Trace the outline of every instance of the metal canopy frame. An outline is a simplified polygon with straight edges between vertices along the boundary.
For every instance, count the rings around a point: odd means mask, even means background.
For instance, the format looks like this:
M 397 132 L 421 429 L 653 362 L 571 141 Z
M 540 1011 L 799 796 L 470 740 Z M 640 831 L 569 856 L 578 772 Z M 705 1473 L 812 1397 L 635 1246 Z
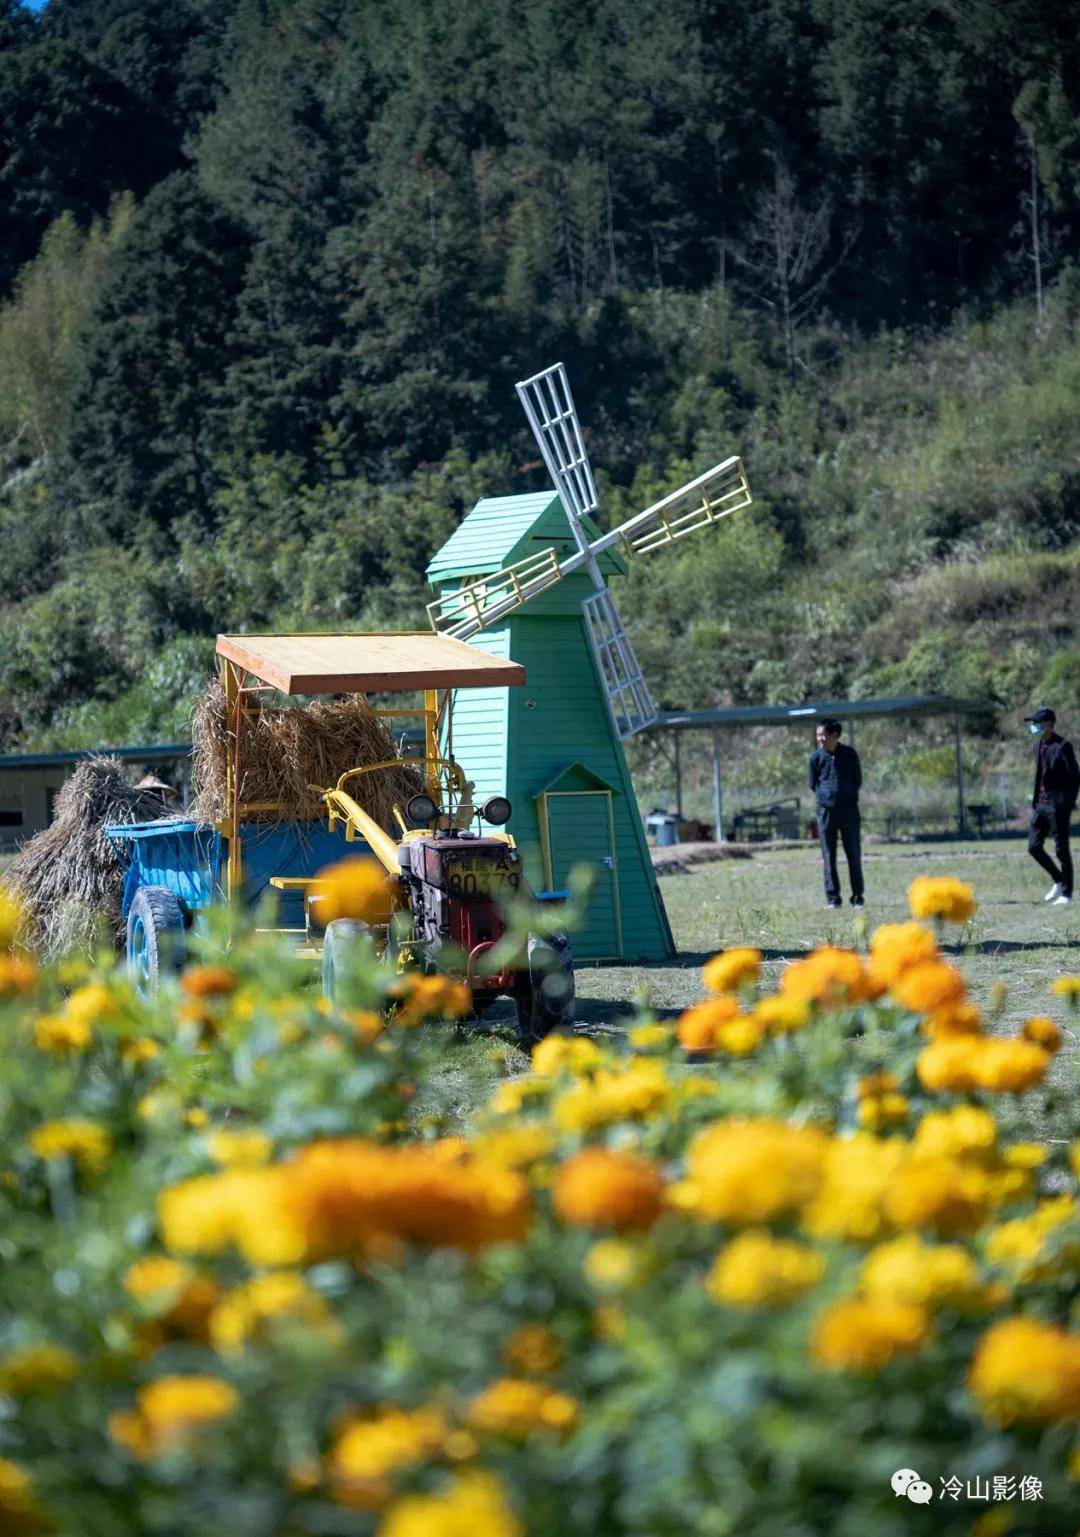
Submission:
M 874 718 L 908 718 L 953 717 L 958 818 L 960 835 L 968 833 L 961 742 L 961 718 L 992 714 L 989 703 L 947 696 L 928 695 L 851 701 L 832 701 L 776 706 L 742 706 L 659 714 L 646 729 L 651 732 L 668 731 L 672 733 L 676 802 L 681 817 L 682 797 L 681 755 L 678 748 L 682 731 L 709 730 L 712 739 L 714 823 L 718 842 L 723 840 L 723 801 L 719 743 L 721 729 L 754 726 L 788 726 L 805 724 L 823 717 L 834 717 L 853 727 L 854 720 Z

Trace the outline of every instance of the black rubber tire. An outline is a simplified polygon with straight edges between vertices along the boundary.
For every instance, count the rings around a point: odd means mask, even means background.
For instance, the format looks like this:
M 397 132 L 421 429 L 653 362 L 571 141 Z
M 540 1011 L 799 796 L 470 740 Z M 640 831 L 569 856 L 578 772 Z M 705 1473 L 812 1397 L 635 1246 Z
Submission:
M 137 891 L 129 910 L 127 925 L 127 954 L 129 967 L 135 976 L 136 985 L 141 992 L 155 992 L 162 977 L 178 973 L 186 962 L 187 949 L 184 911 L 175 893 L 165 887 L 147 886 Z
M 547 1016 L 542 1008 L 540 991 L 527 976 L 522 976 L 518 982 L 513 995 L 516 1014 L 516 1031 L 520 1045 L 527 1049 L 542 1039 L 554 1028 L 556 1021 Z
M 373 936 L 371 927 L 362 921 L 350 919 L 336 919 L 327 925 L 324 936 L 322 963 L 322 995 L 330 1002 L 337 1001 L 343 975 L 347 967 L 348 957 L 360 939 Z

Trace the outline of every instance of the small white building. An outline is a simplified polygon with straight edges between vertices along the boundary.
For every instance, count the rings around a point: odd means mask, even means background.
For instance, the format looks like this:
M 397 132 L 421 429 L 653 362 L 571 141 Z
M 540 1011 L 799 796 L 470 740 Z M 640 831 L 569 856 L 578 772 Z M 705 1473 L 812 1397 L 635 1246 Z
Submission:
M 26 753 L 0 756 L 0 849 L 10 851 L 51 823 L 56 795 L 79 762 L 98 753 L 119 758 L 129 765 L 133 783 L 150 769 L 178 792 L 177 805 L 187 802 L 191 748 L 188 742 L 79 751 Z

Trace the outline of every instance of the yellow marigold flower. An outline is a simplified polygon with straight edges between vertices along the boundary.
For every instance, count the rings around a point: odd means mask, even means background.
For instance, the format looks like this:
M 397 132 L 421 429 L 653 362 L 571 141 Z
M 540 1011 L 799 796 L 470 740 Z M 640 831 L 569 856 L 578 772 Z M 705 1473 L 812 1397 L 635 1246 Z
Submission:
M 677 1023 L 677 1035 L 680 1045 L 686 1050 L 692 1052 L 714 1050 L 717 1043 L 717 1031 L 741 1014 L 739 1001 L 731 995 L 724 995 L 695 1005 L 683 1012 Z
M 646 1272 L 645 1258 L 640 1247 L 622 1238 L 607 1238 L 598 1241 L 592 1245 L 585 1256 L 584 1273 L 591 1284 L 599 1290 L 620 1291 L 635 1285 L 642 1279 Z
M 68 1017 L 92 1027 L 102 1021 L 116 1016 L 119 1011 L 117 1002 L 107 985 L 101 982 L 90 982 L 73 990 L 66 1003 L 65 1012 Z
M 964 1308 L 979 1304 L 983 1294 L 977 1267 L 971 1254 L 960 1245 L 926 1245 L 917 1234 L 906 1234 L 873 1249 L 862 1263 L 859 1286 L 866 1297 L 874 1301 L 910 1303 L 933 1309 L 947 1306 Z
M 50 1344 L 37 1344 L 10 1351 L 0 1359 L 0 1394 L 16 1397 L 54 1390 L 71 1382 L 78 1374 L 78 1361 L 72 1352 L 63 1347 Z
M 709 1126 L 695 1136 L 687 1153 L 688 1183 L 695 1196 L 691 1209 L 702 1218 L 744 1224 L 763 1224 L 795 1212 L 811 1201 L 819 1189 L 829 1139 L 814 1127 L 796 1127 L 768 1119 L 732 1119 Z
M 153 1255 L 134 1262 L 123 1276 L 123 1287 L 138 1305 L 140 1312 L 152 1318 L 156 1326 L 171 1335 L 203 1341 L 208 1338 L 209 1319 L 218 1301 L 218 1288 L 211 1277 L 200 1275 L 191 1265 L 160 1255 Z
M 945 1235 L 973 1230 L 982 1224 L 990 1202 L 990 1186 L 986 1173 L 976 1166 L 961 1160 L 940 1157 L 936 1158 L 910 1158 L 900 1165 L 884 1197 L 883 1208 L 886 1216 L 896 1227 L 929 1230 Z
M 913 1148 L 918 1156 L 966 1157 L 986 1163 L 995 1153 L 997 1141 L 997 1124 L 992 1114 L 984 1108 L 962 1104 L 952 1109 L 927 1112 L 916 1127 Z
M 527 1101 L 547 1096 L 552 1088 L 548 1081 L 529 1078 L 517 1078 L 500 1083 L 495 1090 L 489 1103 L 489 1107 L 494 1113 L 502 1115 L 515 1115 L 519 1113 Z
M 345 1021 L 351 1028 L 360 1042 L 366 1045 L 371 1045 L 385 1033 L 386 1021 L 383 1015 L 374 1010 L 346 1010 L 342 1016 Z M 285 1041 L 287 1036 L 294 1041 L 300 1038 L 302 1031 L 300 1026 L 294 1021 L 287 1021 L 280 1029 L 280 1038 Z
M 754 985 L 760 979 L 762 958 L 761 952 L 755 948 L 743 947 L 728 949 L 712 958 L 702 969 L 702 982 L 707 991 L 717 994 L 735 992 Z
M 981 1035 L 983 1028 L 982 1014 L 979 1007 L 967 1000 L 933 1011 L 922 1019 L 920 1030 L 933 1040 Z
M 551 1033 L 532 1048 L 531 1059 L 532 1069 L 535 1074 L 542 1077 L 551 1077 L 561 1072 L 578 1073 L 586 1072 L 602 1064 L 605 1060 L 605 1055 L 593 1041 L 585 1037 Z
M 867 968 L 861 956 L 856 951 L 824 945 L 805 958 L 791 962 L 781 975 L 779 989 L 782 996 L 827 1009 L 845 1008 L 869 1001 L 881 994 L 882 986 Z
M 922 1086 L 930 1093 L 965 1093 L 975 1088 L 975 1040 L 970 1037 L 946 1038 L 935 1040 L 920 1052 L 916 1062 L 916 1072 Z
M 1016 1281 L 1027 1282 L 1052 1276 L 1080 1259 L 1080 1241 L 1068 1245 L 1051 1261 L 1051 1242 L 1058 1229 L 1076 1220 L 1080 1213 L 1076 1200 L 1068 1194 L 1041 1201 L 1034 1212 L 1001 1224 L 991 1230 L 986 1241 L 986 1254 L 991 1263 L 1011 1270 Z
M 941 961 L 918 963 L 904 971 L 891 988 L 892 996 L 905 1008 L 915 1013 L 931 1015 L 943 1010 L 953 1008 L 964 1000 L 966 985 L 963 975 L 953 967 Z
M 1056 1053 L 1062 1046 L 1064 1037 L 1060 1028 L 1053 1020 L 1045 1016 L 1035 1016 L 1025 1020 L 1022 1029 L 1023 1039 L 1036 1045 L 1051 1054 Z
M 188 1109 L 185 1113 L 185 1124 L 189 1127 L 196 1130 L 205 1129 L 210 1123 L 210 1115 L 203 1107 L 195 1106 Z
M 635 1051 L 645 1051 L 662 1050 L 668 1047 L 674 1039 L 675 1033 L 673 1027 L 657 1023 L 647 1023 L 632 1028 L 628 1033 L 628 1042 Z
M 84 1049 L 89 1045 L 92 1033 L 89 1025 L 84 1021 L 62 1015 L 39 1015 L 34 1024 L 35 1044 L 39 1050 L 50 1052 L 65 1053 Z
M 0 951 L 6 952 L 12 950 L 25 934 L 28 920 L 25 906 L 16 893 L 9 888 L 0 885 Z
M 68 1158 L 90 1173 L 100 1172 L 107 1160 L 112 1143 L 107 1132 L 94 1122 L 74 1119 L 45 1122 L 30 1135 L 30 1147 L 36 1156 L 46 1161 Z
M 443 1018 L 459 1019 L 470 1015 L 473 1007 L 471 990 L 464 982 L 440 975 L 409 974 L 394 986 L 403 1000 L 394 1017 L 395 1024 L 405 1028 L 413 1028 L 430 1019 Z
M 238 981 L 235 971 L 229 966 L 222 964 L 200 964 L 186 967 L 181 975 L 180 984 L 183 991 L 191 997 L 201 999 L 227 996 L 235 991 Z
M 4 953 L 0 955 L 0 1000 L 32 991 L 38 981 L 38 970 L 36 964 L 30 959 L 24 956 Z
M 858 1103 L 856 1117 L 859 1125 L 865 1129 L 874 1132 L 891 1129 L 903 1124 L 907 1119 L 911 1105 L 904 1095 L 897 1093 L 887 1093 L 879 1095 L 862 1097 Z
M 584 1133 L 625 1120 L 643 1119 L 662 1111 L 671 1101 L 672 1087 L 662 1062 L 652 1058 L 633 1058 L 624 1066 L 600 1070 L 589 1080 L 581 1080 L 557 1097 L 552 1112 L 556 1125 L 566 1131 Z
M 391 1493 L 390 1477 L 401 1470 L 442 1455 L 451 1431 L 442 1410 L 431 1405 L 409 1410 L 392 1405 L 385 1405 L 369 1413 L 347 1417 L 327 1458 L 327 1475 L 334 1497 L 341 1503 L 364 1509 L 373 1509 L 384 1503 Z
M 500 1167 L 515 1169 L 525 1168 L 550 1155 L 555 1148 L 555 1135 L 546 1127 L 532 1123 L 498 1129 L 479 1135 L 471 1145 L 477 1157 Z
M 121 1043 L 120 1052 L 122 1061 L 130 1065 L 137 1066 L 157 1058 L 161 1053 L 161 1045 L 150 1037 L 139 1037 Z
M 962 924 L 967 922 L 973 917 L 976 907 L 973 887 L 953 877 L 937 877 L 919 876 L 911 884 L 908 891 L 909 907 L 915 919 L 934 919 Z
M 805 1027 L 811 1017 L 807 1001 L 791 997 L 777 995 L 760 1000 L 749 1017 L 765 1032 L 778 1035 L 787 1034 Z
M 575 1427 L 578 1417 L 578 1405 L 572 1397 L 535 1381 L 519 1378 L 503 1378 L 492 1383 L 472 1400 L 468 1408 L 468 1423 L 478 1431 L 522 1440 L 537 1431 L 569 1432 Z
M 598 1148 L 587 1148 L 557 1167 L 553 1184 L 553 1202 L 556 1213 L 564 1221 L 574 1225 L 622 1229 L 643 1229 L 652 1225 L 663 1208 L 665 1185 L 661 1173 L 652 1162 L 633 1154 Z
M 1050 984 L 1050 991 L 1056 995 L 1065 998 L 1071 1002 L 1075 1002 L 1080 996 L 1080 976 L 1065 976 L 1057 979 Z
M 841 1370 L 871 1373 L 879 1371 L 898 1355 L 914 1351 L 926 1340 L 930 1331 L 930 1317 L 923 1308 L 909 1303 L 866 1300 L 840 1301 L 826 1310 L 817 1321 L 811 1340 L 811 1355 L 817 1364 L 829 1370 Z
M 993 1037 L 980 1040 L 973 1062 L 974 1085 L 990 1092 L 1022 1093 L 1042 1082 L 1051 1060 L 1049 1053 L 1029 1041 L 1019 1038 L 1005 1040 Z
M 706 1281 L 706 1288 L 716 1302 L 735 1307 L 772 1308 L 789 1305 L 817 1282 L 824 1272 L 825 1264 L 823 1256 L 802 1244 L 773 1237 L 763 1230 L 752 1230 L 739 1235 L 718 1254 Z
M 304 1257 L 305 1236 L 286 1205 L 284 1176 L 280 1166 L 257 1168 L 238 1168 L 196 1178 L 164 1190 L 158 1197 L 158 1219 L 165 1245 L 172 1253 L 214 1255 L 236 1246 L 251 1265 L 289 1265 Z
M 137 1391 L 135 1410 L 118 1412 L 110 1416 L 108 1426 L 111 1437 L 140 1460 L 150 1460 L 189 1441 L 198 1432 L 235 1411 L 239 1402 L 236 1392 L 227 1382 L 209 1375 L 162 1377 Z
M 319 920 L 324 926 L 337 919 L 350 918 L 377 925 L 388 923 L 393 909 L 394 886 L 381 865 L 374 858 L 348 857 L 321 869 L 311 892 L 310 902 L 317 907 Z
M 1048 1149 L 1040 1144 L 1027 1142 L 1017 1142 L 1001 1150 L 1001 1161 L 1008 1166 L 1024 1170 L 1035 1170 L 1045 1162 L 1048 1155 Z
M 0 1458 L 0 1520 L 6 1533 L 9 1525 L 13 1535 L 24 1529 L 23 1522 L 34 1517 L 36 1509 L 31 1478 L 21 1466 L 7 1459 Z
M 311 1144 L 285 1170 L 285 1205 L 291 1222 L 303 1235 L 309 1253 L 349 1254 L 372 1240 L 392 1238 L 428 1246 L 449 1246 L 471 1251 L 499 1242 L 520 1240 L 532 1219 L 528 1187 L 521 1174 L 480 1159 L 449 1160 L 437 1143 L 388 1147 L 357 1138 Z
M 878 1237 L 886 1225 L 882 1204 L 898 1169 L 908 1157 L 908 1144 L 899 1138 L 882 1138 L 859 1133 L 850 1138 L 829 1140 L 823 1160 L 822 1179 L 816 1196 L 803 1212 L 802 1225 L 810 1235 L 823 1239 L 839 1238 L 865 1243 Z
M 188 1284 L 195 1274 L 191 1266 L 164 1255 L 152 1255 L 133 1262 L 123 1276 L 123 1286 L 132 1297 L 139 1301 L 152 1300 L 157 1297 L 173 1294 Z
M 862 1077 L 858 1081 L 856 1087 L 856 1097 L 860 1100 L 866 1098 L 879 1097 L 900 1091 L 900 1080 L 896 1074 L 884 1071 L 879 1071 Z
M 916 921 L 880 926 L 870 939 L 870 969 L 877 980 L 887 988 L 891 988 L 905 971 L 918 964 L 935 961 L 938 957 L 937 942 L 932 932 Z
M 217 1349 L 226 1352 L 238 1350 L 251 1339 L 264 1334 L 266 1326 L 283 1320 L 325 1332 L 331 1319 L 324 1300 L 310 1288 L 301 1275 L 290 1271 L 276 1271 L 256 1278 L 224 1294 L 209 1318 L 209 1337 Z
M 1080 1337 L 1054 1325 L 1025 1317 L 1012 1317 L 993 1325 L 980 1339 L 969 1373 L 968 1388 L 987 1418 L 1004 1426 L 1020 1421 L 1042 1426 L 1080 1415 Z
M 477 1470 L 458 1474 L 446 1492 L 434 1495 L 411 1495 L 394 1502 L 378 1527 L 377 1537 L 481 1537 L 525 1537 L 525 1529 L 514 1516 L 500 1484 L 492 1474 Z
M 564 1355 L 562 1347 L 550 1328 L 543 1324 L 524 1324 L 515 1329 L 503 1344 L 503 1358 L 514 1371 L 536 1375 L 544 1375 L 555 1371 L 562 1362 Z
M 225 1167 L 248 1167 L 261 1165 L 268 1162 L 274 1147 L 270 1138 L 257 1129 L 229 1130 L 222 1129 L 211 1133 L 207 1139 L 207 1148 L 214 1161 Z

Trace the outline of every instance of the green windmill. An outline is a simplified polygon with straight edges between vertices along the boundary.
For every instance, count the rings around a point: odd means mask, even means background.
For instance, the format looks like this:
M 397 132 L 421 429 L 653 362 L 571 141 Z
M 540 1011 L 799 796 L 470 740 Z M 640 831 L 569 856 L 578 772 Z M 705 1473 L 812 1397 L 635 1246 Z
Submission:
M 476 690 L 455 704 L 452 751 L 475 786 L 474 799 L 504 794 L 515 807 L 510 825 L 535 890 L 563 891 L 572 866 L 589 864 L 596 874 L 584 928 L 573 935 L 576 959 L 656 960 L 674 953 L 673 941 L 651 861 L 622 743 L 656 719 L 656 708 L 606 581 L 627 570 L 627 558 L 658 549 L 749 504 L 751 497 L 741 460 L 731 457 L 606 534 L 594 520 L 599 501 L 565 371 L 561 363 L 516 386 L 556 489 L 524 495 L 481 499 L 434 557 L 426 574 L 441 596 L 428 607 L 434 629 L 466 640 L 477 637 L 485 650 L 525 665 L 525 688 Z

